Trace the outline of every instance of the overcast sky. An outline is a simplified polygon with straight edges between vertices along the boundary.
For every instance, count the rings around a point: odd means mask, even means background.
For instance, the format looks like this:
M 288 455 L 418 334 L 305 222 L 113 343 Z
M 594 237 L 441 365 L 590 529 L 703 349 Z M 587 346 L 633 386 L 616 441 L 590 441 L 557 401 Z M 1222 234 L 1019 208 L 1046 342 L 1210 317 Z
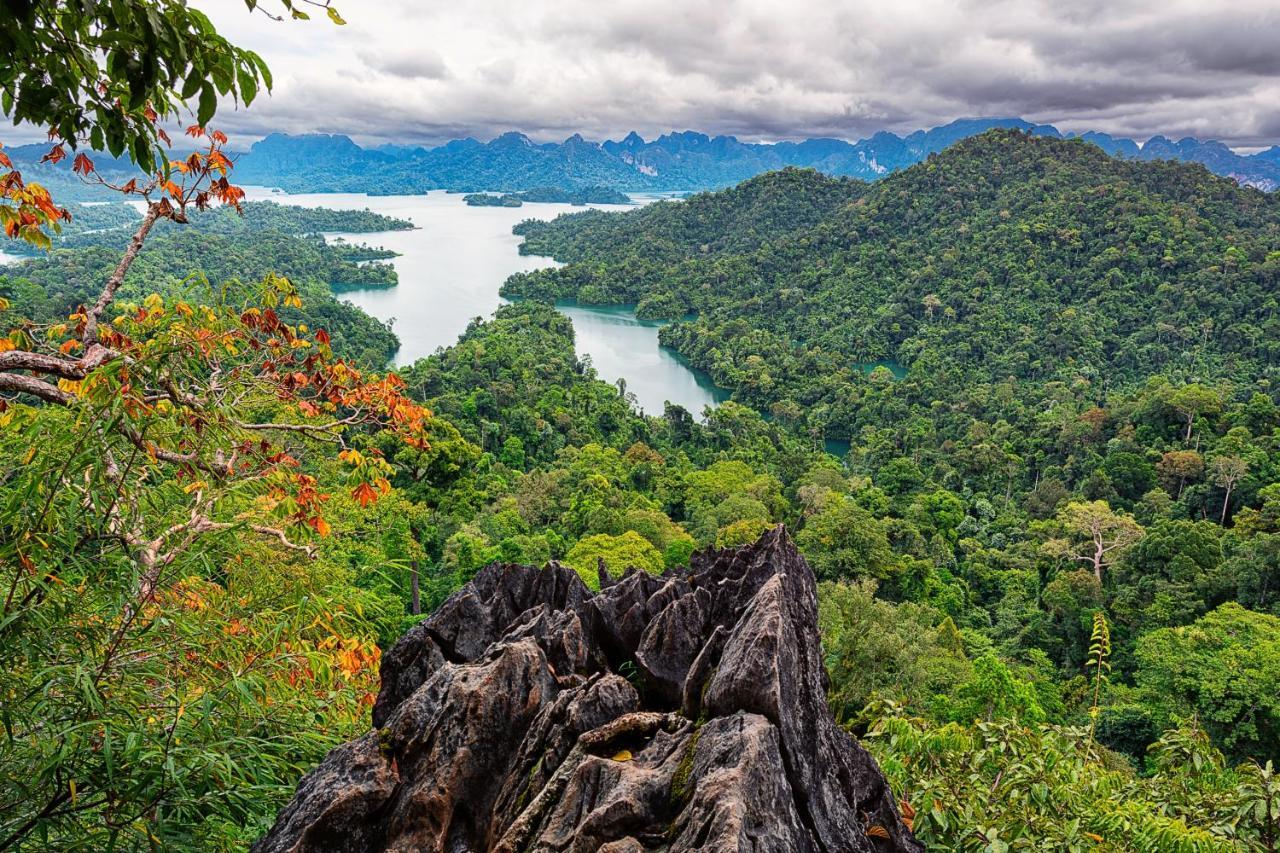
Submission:
M 575 132 L 596 140 L 636 130 L 647 138 L 669 130 L 692 129 L 756 140 L 828 136 L 857 139 L 879 130 L 910 131 L 967 116 L 1017 116 L 1055 124 L 1065 131 L 1100 130 L 1143 140 L 1153 135 L 1213 137 L 1246 149 L 1280 143 L 1280 0 L 1010 0 L 1006 2 L 923 0 L 743 0 L 450 0 L 334 0 L 349 24 L 337 28 L 324 19 L 277 23 L 246 11 L 243 0 L 194 0 L 230 37 L 262 54 L 276 74 L 274 96 L 217 120 L 243 143 L 270 130 L 343 132 L 363 143 L 440 141 L 518 129 L 539 140 L 560 140 Z

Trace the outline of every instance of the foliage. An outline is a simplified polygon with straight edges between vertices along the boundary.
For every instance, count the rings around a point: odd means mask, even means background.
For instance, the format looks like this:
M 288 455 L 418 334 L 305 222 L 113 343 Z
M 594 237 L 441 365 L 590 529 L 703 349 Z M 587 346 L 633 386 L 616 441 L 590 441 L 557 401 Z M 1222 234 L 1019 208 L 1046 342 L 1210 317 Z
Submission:
M 932 608 L 908 602 L 895 604 L 875 598 L 876 583 L 870 579 L 852 583 L 823 582 L 819 596 L 819 620 L 831 683 L 828 698 L 838 721 L 854 721 L 868 705 L 885 699 L 910 708 L 925 709 L 971 676 L 972 667 L 954 623 Z
M 912 808 L 914 833 L 931 849 L 993 851 L 1023 849 L 1145 851 L 1165 853 L 1273 849 L 1277 828 L 1277 781 L 1271 765 L 1246 764 L 1229 769 L 1203 732 L 1190 725 L 1170 732 L 1152 747 L 1153 774 L 1139 777 L 1125 762 L 1092 743 L 1083 729 L 1046 725 L 1030 726 L 1006 720 L 964 726 L 953 723 L 938 726 L 885 705 L 869 731 L 867 743 L 898 794 Z
M 564 562 L 576 570 L 590 588 L 599 589 L 598 562 L 603 561 L 607 570 L 616 578 L 629 569 L 639 569 L 660 575 L 664 568 L 664 557 L 652 544 L 635 532 L 630 530 L 618 536 L 598 534 L 584 538 L 574 545 L 565 555 Z
M 205 148 L 179 165 L 180 178 L 138 190 L 149 202 L 128 246 L 89 307 L 79 305 L 63 323 L 22 322 L 0 346 L 0 457 L 18 462 L 0 480 L 0 579 L 6 592 L 0 624 L 5 737 L 0 749 L 9 798 L 0 821 L 0 847 L 38 843 L 44 847 L 185 846 L 198 837 L 234 845 L 262 814 L 261 799 L 282 795 L 285 781 L 333 740 L 348 735 L 372 697 L 369 673 L 378 656 L 364 602 L 381 608 L 378 597 L 353 588 L 348 575 L 333 570 L 264 573 L 260 562 L 266 554 L 282 565 L 319 555 L 317 545 L 332 529 L 323 512 L 330 495 L 303 462 L 313 451 L 335 450 L 339 471 L 325 477 L 364 509 L 390 490 L 391 467 L 377 451 L 363 452 L 348 443 L 347 433 L 386 428 L 415 449 L 426 450 L 428 412 L 404 396 L 396 376 L 367 376 L 333 353 L 329 333 L 282 321 L 276 307 L 302 307 L 290 281 L 270 274 L 257 287 L 229 287 L 198 303 L 152 294 L 131 305 L 120 290 L 150 231 L 161 218 L 180 223 L 214 197 L 234 207 L 242 194 L 225 180 L 229 166 L 216 131 Z
M 1163 722 L 1193 714 L 1232 756 L 1274 756 L 1280 753 L 1280 697 L 1274 687 L 1280 683 L 1280 618 L 1250 611 L 1234 603 L 1226 603 L 1187 626 L 1159 629 L 1137 640 L 1137 682 L 1140 694 Z

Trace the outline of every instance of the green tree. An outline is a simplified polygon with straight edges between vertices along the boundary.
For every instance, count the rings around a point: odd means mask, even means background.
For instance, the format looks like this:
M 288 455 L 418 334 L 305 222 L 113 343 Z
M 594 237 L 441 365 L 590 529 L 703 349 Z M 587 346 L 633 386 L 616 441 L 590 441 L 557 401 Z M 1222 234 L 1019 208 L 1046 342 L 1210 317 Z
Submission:
M 1232 493 L 1237 484 L 1248 474 L 1249 466 L 1245 460 L 1237 456 L 1231 455 L 1222 455 L 1214 458 L 1211 462 L 1209 468 L 1212 482 L 1224 490 L 1224 496 L 1220 516 L 1220 523 L 1225 524 Z
M 665 566 L 665 558 L 651 543 L 634 531 L 627 531 L 621 535 L 597 534 L 581 539 L 569 550 L 564 559 L 565 564 L 575 569 L 588 587 L 594 590 L 599 589 L 598 563 L 602 560 L 612 575 L 617 577 L 630 568 L 636 568 L 655 574 L 661 574 Z
M 1280 754 L 1280 695 L 1275 688 L 1280 682 L 1280 617 L 1252 612 L 1235 603 L 1226 603 L 1188 626 L 1160 629 L 1144 635 L 1137 641 L 1137 684 L 1145 701 L 1166 721 L 1194 714 L 1218 743 L 1235 756 L 1271 757 Z
M 874 700 L 890 700 L 917 711 L 928 709 L 935 696 L 947 694 L 971 675 L 971 667 L 952 622 L 931 607 L 912 603 L 895 604 L 875 598 L 876 581 L 865 580 L 854 583 L 822 583 L 819 598 L 819 620 L 827 669 L 832 681 L 827 697 L 838 720 L 852 721 Z
M 1211 416 L 1220 411 L 1223 401 L 1217 391 L 1198 383 L 1193 383 L 1181 387 L 1172 393 L 1168 399 L 1169 405 L 1185 420 L 1186 428 L 1183 443 L 1190 445 L 1195 421 L 1198 417 Z
M 804 527 L 796 534 L 796 541 L 820 579 L 853 579 L 870 578 L 883 581 L 894 577 L 898 567 L 882 523 L 850 499 L 841 497 L 827 503 L 821 510 L 806 520 Z

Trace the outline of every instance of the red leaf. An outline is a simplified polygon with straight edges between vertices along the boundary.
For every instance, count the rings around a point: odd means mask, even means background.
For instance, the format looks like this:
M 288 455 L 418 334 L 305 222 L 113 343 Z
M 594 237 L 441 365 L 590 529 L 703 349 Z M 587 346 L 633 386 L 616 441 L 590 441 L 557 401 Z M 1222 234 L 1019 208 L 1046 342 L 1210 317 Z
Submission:
M 94 171 L 95 167 L 91 159 L 85 153 L 80 153 L 76 155 L 73 164 L 73 171 L 78 174 L 87 175 Z

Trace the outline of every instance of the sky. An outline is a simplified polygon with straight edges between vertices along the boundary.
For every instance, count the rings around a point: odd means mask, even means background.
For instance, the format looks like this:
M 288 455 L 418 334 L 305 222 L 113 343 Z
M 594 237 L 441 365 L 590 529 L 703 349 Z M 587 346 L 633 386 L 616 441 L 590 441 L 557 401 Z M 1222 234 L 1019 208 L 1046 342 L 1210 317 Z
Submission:
M 321 13 L 308 22 L 278 21 L 247 12 L 243 0 L 192 0 L 234 41 L 259 52 L 275 72 L 275 93 L 246 110 L 222 112 L 216 122 L 244 143 L 271 131 L 346 133 L 362 143 L 436 143 L 466 135 L 484 139 L 515 128 L 542 142 L 580 133 L 589 139 L 619 138 L 634 129 L 647 139 L 672 130 L 691 129 L 758 141 L 824 136 L 858 139 L 882 129 L 905 132 L 971 116 L 1019 116 L 1078 132 L 1097 130 L 1144 140 L 1155 134 L 1216 138 L 1245 151 L 1280 143 L 1280 0 L 1006 0 L 1002 2 L 922 0 L 719 0 L 333 0 L 348 24 L 334 27 Z

